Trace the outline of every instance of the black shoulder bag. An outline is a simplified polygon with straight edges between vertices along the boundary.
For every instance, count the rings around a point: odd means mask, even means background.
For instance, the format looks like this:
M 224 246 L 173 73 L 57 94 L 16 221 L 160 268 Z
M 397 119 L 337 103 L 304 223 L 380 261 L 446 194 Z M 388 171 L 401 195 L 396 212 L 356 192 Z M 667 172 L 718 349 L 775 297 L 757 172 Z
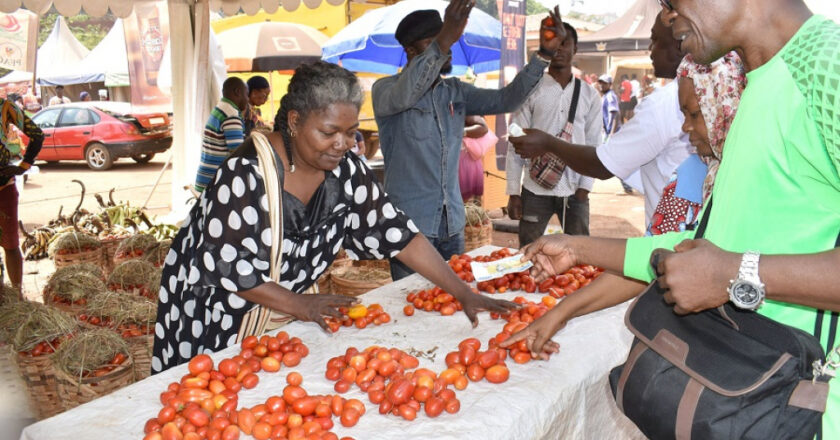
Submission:
M 829 377 L 816 369 L 815 362 L 825 363 L 825 355 L 818 339 L 812 335 L 752 312 L 739 309 L 728 303 L 718 308 L 684 316 L 677 315 L 663 299 L 663 291 L 655 280 L 634 302 L 626 313 L 625 322 L 635 338 L 626 363 L 611 370 L 609 382 L 619 408 L 650 439 L 813 439 L 821 430 L 821 419 L 827 403 Z M 702 238 L 712 207 L 711 203 L 698 229 L 697 238 Z

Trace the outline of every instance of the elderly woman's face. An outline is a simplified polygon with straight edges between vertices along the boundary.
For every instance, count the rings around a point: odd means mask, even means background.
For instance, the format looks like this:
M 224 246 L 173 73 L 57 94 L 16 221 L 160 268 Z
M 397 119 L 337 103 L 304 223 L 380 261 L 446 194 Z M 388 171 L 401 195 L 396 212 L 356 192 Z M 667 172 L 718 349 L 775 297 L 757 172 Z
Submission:
M 679 78 L 679 99 L 681 110 L 685 118 L 682 128 L 682 131 L 688 134 L 691 145 L 697 149 L 698 155 L 706 157 L 713 157 L 714 153 L 711 147 L 706 124 L 701 109 L 694 85 L 694 81 L 689 78 Z
M 359 110 L 354 105 L 347 103 L 335 103 L 320 111 L 315 111 L 311 113 L 304 119 L 291 124 L 297 131 L 295 143 L 298 157 L 310 167 L 326 171 L 330 171 L 336 168 L 346 152 L 355 145 L 355 134 L 359 124 L 358 118 Z M 294 119 L 293 112 L 290 112 L 290 118 Z

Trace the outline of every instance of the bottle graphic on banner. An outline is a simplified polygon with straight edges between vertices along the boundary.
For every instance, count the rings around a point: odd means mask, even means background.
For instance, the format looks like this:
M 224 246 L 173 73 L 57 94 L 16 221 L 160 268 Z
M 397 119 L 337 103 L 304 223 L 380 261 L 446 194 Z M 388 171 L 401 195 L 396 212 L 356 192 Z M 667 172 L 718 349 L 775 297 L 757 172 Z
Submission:
M 160 13 L 157 5 L 143 5 L 137 4 L 137 9 L 138 29 L 140 37 L 140 42 L 141 54 L 144 66 L 146 83 L 153 86 L 157 86 L 158 71 L 160 67 L 163 55 L 164 47 L 164 36 L 161 28 L 160 17 Z

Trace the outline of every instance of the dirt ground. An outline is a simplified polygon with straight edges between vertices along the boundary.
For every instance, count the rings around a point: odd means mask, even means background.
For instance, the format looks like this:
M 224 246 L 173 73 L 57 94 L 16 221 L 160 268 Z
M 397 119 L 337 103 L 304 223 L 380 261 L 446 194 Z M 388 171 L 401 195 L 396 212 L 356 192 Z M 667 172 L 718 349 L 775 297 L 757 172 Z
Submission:
M 156 156 L 149 164 L 137 164 L 129 159 L 120 159 L 111 170 L 98 172 L 92 171 L 82 162 L 61 162 L 53 165 L 37 162 L 41 172 L 30 177 L 25 185 L 20 197 L 19 216 L 27 229 L 43 225 L 56 216 L 61 206 L 64 213 L 71 212 L 80 201 L 81 188 L 73 179 L 82 181 L 87 189 L 82 207 L 95 212 L 98 206 L 93 194 L 98 193 L 107 199 L 108 192 L 114 187 L 114 200 L 127 201 L 133 206 L 142 206 L 148 199 L 147 208 L 153 214 L 164 215 L 170 212 L 172 184 L 170 169 L 164 172 L 156 189 L 151 191 L 166 161 L 167 154 Z M 612 179 L 605 181 L 597 181 L 590 198 L 590 231 L 593 236 L 622 238 L 641 235 L 644 228 L 644 201 L 641 195 L 623 195 L 618 179 Z M 30 299 L 39 299 L 47 277 L 55 270 L 50 260 L 28 261 L 24 264 L 24 292 Z M 493 231 L 493 245 L 519 248 L 516 233 Z M 557 223 L 556 216 L 551 222 Z

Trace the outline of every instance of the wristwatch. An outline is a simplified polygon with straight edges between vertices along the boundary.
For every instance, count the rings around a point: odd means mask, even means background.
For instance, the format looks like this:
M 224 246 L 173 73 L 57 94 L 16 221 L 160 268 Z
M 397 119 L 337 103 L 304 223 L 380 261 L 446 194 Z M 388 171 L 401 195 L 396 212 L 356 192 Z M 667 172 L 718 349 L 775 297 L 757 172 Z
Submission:
M 730 285 L 727 290 L 730 296 L 730 300 L 736 307 L 747 310 L 755 311 L 761 306 L 765 298 L 765 287 L 759 277 L 759 262 L 760 254 L 756 251 L 747 251 L 743 255 L 737 278 L 730 281 Z

